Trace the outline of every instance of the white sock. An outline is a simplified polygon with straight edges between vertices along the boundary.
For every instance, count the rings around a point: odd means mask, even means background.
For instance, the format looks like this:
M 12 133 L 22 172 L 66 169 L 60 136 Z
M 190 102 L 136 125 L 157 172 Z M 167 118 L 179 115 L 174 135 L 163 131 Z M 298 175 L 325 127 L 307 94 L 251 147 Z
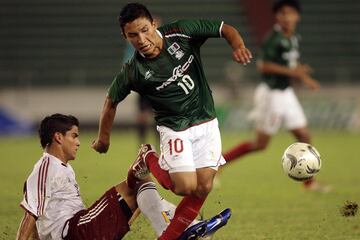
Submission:
M 138 206 L 141 211 L 148 220 L 149 220 L 157 235 L 160 236 L 170 223 L 170 222 L 173 217 L 175 212 L 176 206 L 162 198 L 157 191 L 155 183 L 151 182 L 147 182 L 140 187 L 137 194 L 137 200 Z
M 144 183 L 138 190 L 137 199 L 138 207 L 144 215 L 150 222 L 157 235 L 160 236 L 170 223 L 175 213 L 176 206 L 170 202 L 161 197 L 157 191 L 155 183 L 151 182 Z M 189 227 L 199 222 L 196 218 L 190 225 Z

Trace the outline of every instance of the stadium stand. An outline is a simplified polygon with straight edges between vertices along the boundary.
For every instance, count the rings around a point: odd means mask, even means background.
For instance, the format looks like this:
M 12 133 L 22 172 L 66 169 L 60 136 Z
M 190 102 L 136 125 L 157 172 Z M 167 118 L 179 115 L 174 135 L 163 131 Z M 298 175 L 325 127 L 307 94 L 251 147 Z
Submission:
M 314 76 L 323 82 L 334 83 L 359 83 L 360 75 L 360 71 L 358 64 L 360 61 L 360 48 L 359 44 L 360 38 L 360 32 L 357 30 L 360 23 L 360 2 L 347 0 L 333 0 L 325 1 L 302 0 L 303 12 L 302 23 L 299 30 L 303 36 L 303 56 L 307 61 L 311 63 L 316 71 Z
M 0 43 L 0 74 L 2 78 L 2 86 L 57 86 L 90 85 L 94 86 L 101 85 L 107 86 L 120 67 L 124 44 L 122 39 L 117 21 L 118 12 L 122 5 L 123 1 L 111 0 L 102 1 L 94 0 L 85 0 L 75 1 L 69 0 L 55 1 L 37 0 L 30 1 L 20 0 L 5 0 L 0 3 L 1 22 Z M 201 18 L 222 19 L 236 26 L 246 36 L 248 36 L 245 21 L 245 16 L 242 11 L 238 0 L 223 0 L 220 5 L 218 0 L 206 1 L 206 5 L 202 1 L 178 0 L 171 2 L 171 9 L 167 0 L 155 0 L 150 3 L 144 2 L 154 14 L 159 15 L 166 22 L 173 21 L 180 18 Z M 231 56 L 231 50 L 220 40 L 212 40 L 206 46 L 204 53 L 204 60 L 210 81 L 222 80 L 223 65 Z

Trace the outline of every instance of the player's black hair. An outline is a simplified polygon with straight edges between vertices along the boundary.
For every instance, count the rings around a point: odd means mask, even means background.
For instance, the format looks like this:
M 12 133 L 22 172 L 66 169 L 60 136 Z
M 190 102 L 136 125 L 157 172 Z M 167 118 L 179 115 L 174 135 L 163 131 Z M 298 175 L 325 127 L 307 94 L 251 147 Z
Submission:
M 64 135 L 74 126 L 80 127 L 79 126 L 79 122 L 77 118 L 71 115 L 65 115 L 58 113 L 48 116 L 46 116 L 41 122 L 38 131 L 42 148 L 45 148 L 46 146 L 51 144 L 52 142 L 53 137 L 56 132 L 59 132 Z
M 300 4 L 298 0 L 279 0 L 275 2 L 273 6 L 273 13 L 277 13 L 283 6 L 288 6 L 292 7 L 299 13 L 301 13 L 301 8 Z
M 133 21 L 138 18 L 142 17 L 147 19 L 151 22 L 153 22 L 153 18 L 148 9 L 143 5 L 139 3 L 129 3 L 123 7 L 120 13 L 118 18 L 123 35 L 124 33 L 124 26 L 128 23 Z

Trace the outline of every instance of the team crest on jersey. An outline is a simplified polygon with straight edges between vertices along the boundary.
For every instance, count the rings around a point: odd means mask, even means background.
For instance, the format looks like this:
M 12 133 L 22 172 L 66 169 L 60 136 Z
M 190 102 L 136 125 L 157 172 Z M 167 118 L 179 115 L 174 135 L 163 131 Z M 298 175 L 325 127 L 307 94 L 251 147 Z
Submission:
M 184 52 L 180 49 L 180 47 L 178 43 L 174 42 L 171 46 L 167 48 L 167 51 L 172 55 L 176 54 L 175 55 L 175 57 L 179 60 L 184 56 Z
M 175 57 L 179 60 L 184 56 L 184 52 L 183 51 L 179 49 L 175 54 Z
M 170 54 L 172 55 L 176 53 L 176 50 L 177 52 L 180 48 L 181 47 L 177 44 L 179 43 L 174 42 L 170 47 L 167 48 L 169 49 L 167 49 Z
M 145 77 L 144 76 L 145 80 L 147 80 L 151 78 L 151 76 L 155 73 L 151 70 L 148 70 L 147 72 L 146 70 Z

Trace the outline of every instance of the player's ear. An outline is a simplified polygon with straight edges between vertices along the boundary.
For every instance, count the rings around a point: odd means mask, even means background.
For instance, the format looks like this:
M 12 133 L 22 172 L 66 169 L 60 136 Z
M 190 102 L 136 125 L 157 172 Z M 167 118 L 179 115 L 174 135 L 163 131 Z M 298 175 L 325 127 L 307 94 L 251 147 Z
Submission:
M 120 27 L 121 34 L 125 40 L 126 39 L 127 39 L 125 31 L 123 27 Z
M 154 23 L 155 21 L 156 27 L 156 28 L 160 27 L 162 25 L 162 21 L 160 17 L 156 16 L 153 18 Z
M 59 144 L 61 144 L 63 137 L 63 135 L 59 132 L 55 132 L 54 135 L 53 140 Z

